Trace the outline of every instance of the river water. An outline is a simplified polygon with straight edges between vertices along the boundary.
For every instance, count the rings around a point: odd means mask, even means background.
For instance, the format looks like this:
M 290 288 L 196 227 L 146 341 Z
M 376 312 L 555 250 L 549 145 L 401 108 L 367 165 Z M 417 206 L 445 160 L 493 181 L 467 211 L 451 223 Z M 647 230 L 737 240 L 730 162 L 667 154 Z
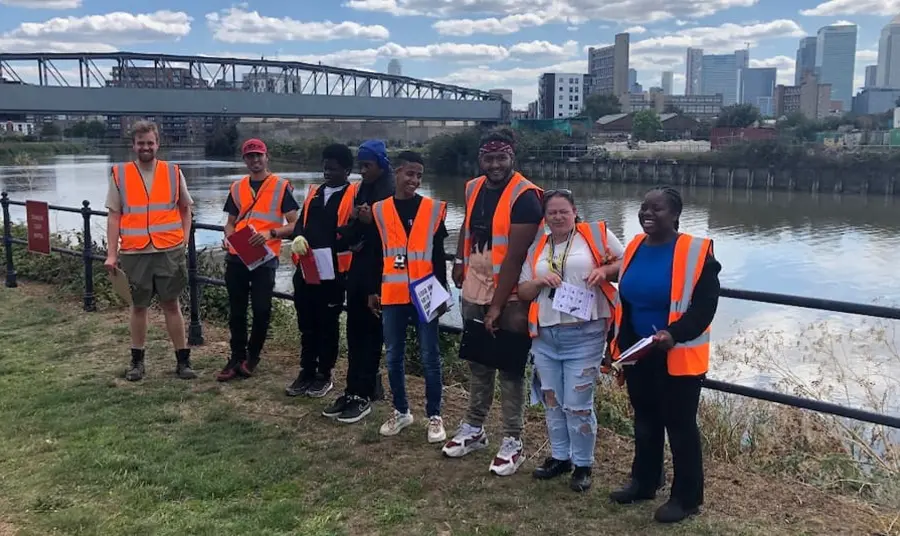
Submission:
M 900 264 L 900 200 L 879 196 L 860 196 L 714 189 L 685 187 L 682 191 L 685 206 L 680 225 L 683 231 L 714 238 L 716 255 L 723 266 L 722 285 L 727 287 L 894 306 L 900 306 L 900 288 L 895 275 Z M 900 342 L 900 322 L 887 321 L 722 298 L 713 327 L 716 354 L 710 377 L 764 387 L 780 381 L 802 382 L 824 398 L 888 410 L 870 397 L 885 396 L 894 413 L 900 413 L 900 356 L 895 354 Z M 32 199 L 76 207 L 87 199 L 96 210 L 104 210 L 110 156 L 58 156 L 27 167 L 0 166 L 0 187 L 17 200 Z M 542 181 L 541 187 L 569 187 L 575 194 L 580 215 L 587 220 L 604 219 L 622 241 L 640 231 L 636 213 L 647 186 L 555 181 Z M 222 210 L 229 184 L 245 174 L 242 162 L 212 161 L 170 151 L 168 158 L 182 163 L 200 222 L 222 224 L 226 218 Z M 421 193 L 448 201 L 447 227 L 452 231 L 445 249 L 453 252 L 464 209 L 463 178 L 432 180 L 426 176 Z M 276 165 L 273 171 L 293 181 L 298 199 L 303 198 L 308 184 L 320 181 L 321 173 Z M 51 213 L 52 224 L 60 231 L 81 229 L 80 214 Z M 219 243 L 222 235 L 204 230 L 196 236 L 200 247 Z M 290 292 L 290 265 L 281 268 L 278 288 Z M 105 236 L 104 219 L 94 218 L 92 229 L 95 240 Z M 23 207 L 11 207 L 13 220 L 25 220 Z

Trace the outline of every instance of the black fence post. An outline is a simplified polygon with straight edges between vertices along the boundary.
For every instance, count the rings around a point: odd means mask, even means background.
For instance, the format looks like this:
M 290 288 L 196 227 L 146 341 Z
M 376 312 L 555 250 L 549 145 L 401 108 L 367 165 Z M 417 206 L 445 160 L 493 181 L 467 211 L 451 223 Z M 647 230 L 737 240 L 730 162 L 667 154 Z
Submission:
M 199 308 L 200 300 L 200 284 L 198 280 L 198 260 L 195 237 L 195 221 L 192 216 L 192 224 L 190 230 L 188 245 L 188 269 L 189 291 L 189 314 L 190 318 L 188 332 L 188 345 L 193 346 L 203 345 L 204 341 L 200 319 L 200 312 Z
M 91 212 L 90 203 L 87 199 L 82 202 L 83 230 L 83 250 L 82 254 L 84 265 L 85 286 L 84 293 L 84 302 L 83 307 L 85 312 L 92 312 L 96 311 L 96 307 L 94 295 L 93 268 L 93 243 L 91 231 Z
M 9 288 L 17 288 L 16 273 L 13 260 L 12 245 L 12 224 L 9 212 L 9 200 L 7 192 L 3 191 L 0 195 L 0 205 L 2 205 L 3 223 L 3 242 L 5 251 L 6 273 L 5 286 Z

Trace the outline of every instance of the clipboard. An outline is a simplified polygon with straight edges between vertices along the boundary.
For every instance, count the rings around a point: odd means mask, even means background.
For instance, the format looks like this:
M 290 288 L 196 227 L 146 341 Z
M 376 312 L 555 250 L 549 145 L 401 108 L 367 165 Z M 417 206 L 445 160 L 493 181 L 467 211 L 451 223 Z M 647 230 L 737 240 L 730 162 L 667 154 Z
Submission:
M 118 267 L 115 267 L 113 273 L 107 272 L 109 276 L 114 292 L 128 305 L 133 306 L 133 299 L 130 284 L 124 271 Z
M 645 337 L 621 353 L 619 358 L 612 363 L 612 368 L 617 372 L 621 372 L 624 366 L 632 365 L 644 357 L 647 356 L 655 345 L 655 343 L 652 337 Z
M 248 225 L 232 234 L 224 240 L 236 251 L 238 256 L 251 272 L 276 256 L 267 243 L 260 246 L 254 246 L 249 244 L 249 239 L 256 231 L 252 225 Z
M 485 329 L 483 321 L 471 319 L 464 322 L 463 333 L 461 338 L 459 354 L 460 359 L 478 363 L 493 368 L 517 374 L 523 375 L 527 364 L 532 343 L 530 336 L 526 333 L 517 333 L 499 328 L 493 335 Z

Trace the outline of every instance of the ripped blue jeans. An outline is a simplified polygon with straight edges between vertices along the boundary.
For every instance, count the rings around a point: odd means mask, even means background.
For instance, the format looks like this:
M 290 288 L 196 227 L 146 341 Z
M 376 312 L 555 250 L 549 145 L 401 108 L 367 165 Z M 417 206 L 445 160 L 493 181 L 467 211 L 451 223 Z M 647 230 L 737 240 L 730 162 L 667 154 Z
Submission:
M 571 460 L 577 467 L 589 467 L 593 466 L 597 427 L 597 421 L 594 406 L 594 395 L 606 342 L 607 322 L 602 319 L 596 321 L 539 328 L 539 336 L 533 341 L 534 373 L 532 384 L 532 402 L 541 401 L 544 406 L 552 458 L 560 460 Z

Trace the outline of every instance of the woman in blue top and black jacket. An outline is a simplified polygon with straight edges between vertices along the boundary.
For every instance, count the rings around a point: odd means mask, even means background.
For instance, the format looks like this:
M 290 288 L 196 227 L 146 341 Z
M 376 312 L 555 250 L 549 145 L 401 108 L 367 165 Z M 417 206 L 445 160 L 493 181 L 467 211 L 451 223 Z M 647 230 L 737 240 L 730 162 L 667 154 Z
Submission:
M 622 504 L 654 499 L 662 476 L 664 440 L 667 431 L 673 457 L 674 474 L 670 499 L 655 512 L 655 519 L 660 522 L 677 522 L 697 513 L 703 502 L 702 451 L 697 416 L 702 381 L 708 369 L 710 326 L 718 305 L 720 263 L 714 258 L 711 240 L 678 232 L 682 203 L 680 193 L 672 187 L 664 186 L 648 191 L 639 211 L 639 220 L 645 233 L 636 236 L 626 248 L 619 276 L 619 302 L 615 315 L 615 336 L 611 345 L 613 359 L 643 337 L 653 337 L 655 344 L 650 353 L 635 363 L 624 368 L 629 397 L 634 410 L 635 450 L 631 482 L 622 489 L 612 492 L 609 499 Z

